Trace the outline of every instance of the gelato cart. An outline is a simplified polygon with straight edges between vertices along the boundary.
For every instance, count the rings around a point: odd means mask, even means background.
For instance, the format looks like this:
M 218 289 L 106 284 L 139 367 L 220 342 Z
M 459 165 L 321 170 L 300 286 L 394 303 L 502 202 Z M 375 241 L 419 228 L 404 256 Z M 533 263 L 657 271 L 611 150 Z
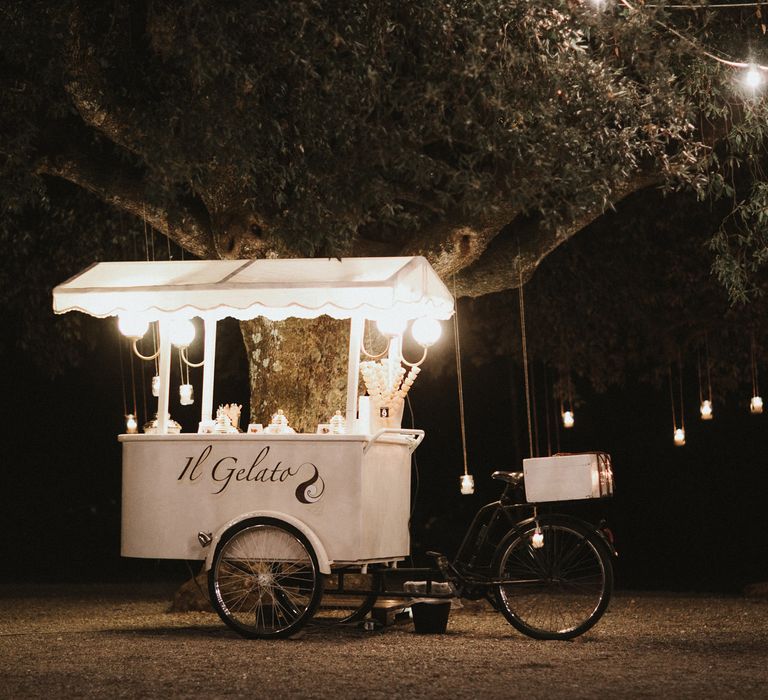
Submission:
M 80 311 L 101 318 L 117 316 L 121 330 L 136 344 L 154 322 L 157 341 L 157 419 L 146 434 L 122 434 L 122 556 L 207 561 L 212 602 L 226 623 L 247 636 L 286 636 L 298 630 L 315 611 L 322 596 L 324 577 L 340 567 L 392 564 L 409 555 L 410 456 L 422 440 L 424 431 L 399 428 L 403 399 L 419 370 L 416 362 L 407 371 L 401 362 L 401 335 L 404 325 L 414 321 L 425 348 L 435 340 L 435 322 L 452 317 L 454 299 L 424 257 L 385 258 L 127 262 L 97 263 L 53 290 L 54 312 Z M 236 432 L 224 415 L 213 414 L 214 365 L 217 321 L 227 316 L 242 320 L 262 316 L 272 320 L 318 317 L 323 314 L 350 322 L 346 404 L 325 433 L 291 433 L 277 415 L 274 424 L 259 432 Z M 172 347 L 189 344 L 188 321 L 199 316 L 205 329 L 201 413 L 198 432 L 182 433 L 169 417 Z M 362 362 L 369 395 L 361 398 L 361 352 L 365 322 L 378 321 L 389 343 L 383 357 Z
M 137 355 L 156 362 L 157 417 L 139 435 L 134 422 L 119 439 L 122 444 L 122 555 L 129 557 L 205 560 L 211 603 L 224 622 L 244 637 L 288 637 L 339 602 L 336 620 L 358 621 L 369 613 L 377 596 L 420 601 L 414 608 L 446 603 L 446 598 L 489 599 L 516 629 L 537 639 L 568 639 L 588 631 L 604 614 L 611 595 L 613 549 L 607 529 L 551 510 L 561 500 L 611 497 L 614 488 L 610 457 L 601 452 L 525 460 L 524 472 L 498 471 L 491 475 L 505 486 L 500 499 L 479 509 L 454 560 L 432 551 L 435 566 L 423 569 L 397 567 L 409 553 L 411 454 L 425 437 L 422 430 L 401 428 L 402 405 L 430 346 L 439 336 L 439 322 L 454 315 L 454 298 L 423 257 L 256 260 L 98 263 L 53 290 L 56 313 L 79 311 L 99 317 L 115 316 Z M 216 325 L 221 318 L 313 318 L 323 315 L 350 321 L 346 403 L 314 433 L 295 433 L 279 409 L 266 428 L 255 423 L 240 433 L 223 406 L 213 413 Z M 184 434 L 169 415 L 172 348 L 178 348 L 179 362 L 190 365 L 185 349 L 195 335 L 189 319 L 202 318 L 204 338 L 201 414 L 197 431 Z M 371 356 L 363 341 L 367 322 L 375 321 L 387 342 L 382 352 Z M 401 336 L 410 322 L 413 338 L 425 348 L 422 358 L 412 364 L 403 357 Z M 138 343 L 153 323 L 153 354 L 142 355 Z M 179 385 L 179 401 L 189 403 L 192 386 Z

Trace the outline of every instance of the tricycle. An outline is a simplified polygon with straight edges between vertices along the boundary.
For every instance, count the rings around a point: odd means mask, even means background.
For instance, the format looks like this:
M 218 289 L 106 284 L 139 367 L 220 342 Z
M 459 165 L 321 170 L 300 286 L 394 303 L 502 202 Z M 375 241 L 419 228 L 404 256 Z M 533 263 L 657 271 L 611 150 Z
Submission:
M 492 475 L 505 485 L 500 499 L 479 509 L 454 560 L 433 552 L 434 567 L 400 568 L 410 553 L 411 454 L 424 438 L 423 430 L 401 428 L 402 404 L 422 362 L 408 364 L 402 356 L 402 332 L 409 321 L 418 330 L 425 355 L 435 336 L 435 323 L 452 317 L 455 300 L 427 261 L 420 257 L 385 258 L 131 262 L 97 263 L 53 290 L 55 312 L 78 310 L 101 318 L 115 316 L 139 357 L 138 342 L 154 322 L 156 337 L 158 415 L 143 434 L 129 430 L 119 436 L 122 447 L 121 555 L 128 557 L 205 560 L 212 605 L 224 622 L 245 638 L 291 637 L 316 615 L 349 622 L 364 619 L 379 598 L 402 599 L 404 605 L 421 599 L 486 598 L 521 632 L 538 639 L 566 639 L 582 634 L 597 622 L 608 605 L 612 587 L 612 544 L 601 528 L 552 510 L 553 501 L 611 496 L 613 482 L 610 458 L 600 452 L 524 460 L 524 472 L 498 471 Z M 216 323 L 223 317 L 312 318 L 325 314 L 350 321 L 346 407 L 314 433 L 294 433 L 279 410 L 266 429 L 255 423 L 239 433 L 223 412 L 212 413 Z M 201 419 L 196 432 L 182 433 L 168 415 L 173 345 L 180 347 L 180 362 L 189 362 L 184 351 L 191 339 L 182 325 L 201 317 L 205 331 Z M 377 321 L 388 343 L 385 351 L 361 364 L 365 323 Z M 405 579 L 422 580 L 421 590 L 404 590 Z

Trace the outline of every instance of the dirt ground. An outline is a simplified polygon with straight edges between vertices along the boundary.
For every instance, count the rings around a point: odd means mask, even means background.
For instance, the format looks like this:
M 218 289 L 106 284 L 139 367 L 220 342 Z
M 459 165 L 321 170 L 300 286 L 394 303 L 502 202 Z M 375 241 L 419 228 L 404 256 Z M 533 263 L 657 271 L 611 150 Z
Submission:
M 598 627 L 573 642 L 538 642 L 520 635 L 498 614 L 485 610 L 452 611 L 445 635 L 416 635 L 408 622 L 371 632 L 355 628 L 309 627 L 300 638 L 282 641 L 247 641 L 230 632 L 213 613 L 166 613 L 173 586 L 86 585 L 82 586 L 0 586 L 0 698 L 130 698 L 153 697 L 346 698 L 567 698 L 768 698 L 768 600 L 677 595 L 617 594 Z

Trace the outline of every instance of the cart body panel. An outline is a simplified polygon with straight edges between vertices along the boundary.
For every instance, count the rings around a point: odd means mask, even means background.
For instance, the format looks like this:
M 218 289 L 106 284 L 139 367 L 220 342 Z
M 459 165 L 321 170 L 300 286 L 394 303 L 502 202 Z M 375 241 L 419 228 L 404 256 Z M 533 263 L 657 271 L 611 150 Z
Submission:
M 368 437 L 348 435 L 178 435 L 120 435 L 123 450 L 121 555 L 128 557 L 183 559 L 204 559 L 208 553 L 198 542 L 198 532 L 221 534 L 225 527 L 255 513 L 280 513 L 320 541 L 330 564 L 401 559 L 409 555 L 410 465 L 411 441 L 406 437 L 388 434 L 370 445 Z

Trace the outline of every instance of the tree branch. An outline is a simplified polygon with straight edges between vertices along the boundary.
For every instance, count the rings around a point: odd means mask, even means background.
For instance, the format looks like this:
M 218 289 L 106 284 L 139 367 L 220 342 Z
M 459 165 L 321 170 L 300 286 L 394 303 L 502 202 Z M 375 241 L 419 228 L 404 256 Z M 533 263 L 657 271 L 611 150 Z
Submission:
M 478 216 L 475 222 L 456 223 L 450 220 L 443 220 L 423 230 L 418 237 L 407 242 L 398 255 L 421 255 L 426 257 L 441 277 L 447 278 L 476 263 L 494 239 L 516 216 L 518 212 L 511 207 L 500 206 L 490 210 L 487 214 Z
M 210 223 L 204 207 L 192 198 L 177 200 L 172 206 L 162 207 L 148 202 L 143 178 L 124 165 L 117 165 L 113 162 L 108 163 L 89 157 L 79 150 L 53 159 L 42 161 L 37 168 L 38 173 L 62 178 L 87 190 L 104 201 L 140 218 L 190 252 L 201 258 L 216 258 Z
M 553 227 L 544 225 L 538 217 L 520 218 L 517 222 L 503 230 L 502 234 L 495 238 L 477 261 L 457 274 L 456 289 L 458 295 L 475 297 L 519 287 L 521 278 L 524 285 L 547 255 L 606 212 L 607 207 L 597 207 L 572 220 Z M 613 206 L 631 194 L 645 188 L 662 182 L 663 178 L 657 174 L 640 174 L 615 188 L 609 206 Z
M 71 14 L 69 23 L 70 33 L 66 54 L 67 62 L 66 70 L 68 77 L 64 86 L 80 116 L 86 124 L 98 130 L 116 144 L 134 153 L 141 154 L 141 133 L 136 127 L 134 110 L 126 105 L 120 105 L 108 90 L 108 82 L 92 47 L 87 42 L 85 36 L 86 32 L 79 6 L 76 4 Z

